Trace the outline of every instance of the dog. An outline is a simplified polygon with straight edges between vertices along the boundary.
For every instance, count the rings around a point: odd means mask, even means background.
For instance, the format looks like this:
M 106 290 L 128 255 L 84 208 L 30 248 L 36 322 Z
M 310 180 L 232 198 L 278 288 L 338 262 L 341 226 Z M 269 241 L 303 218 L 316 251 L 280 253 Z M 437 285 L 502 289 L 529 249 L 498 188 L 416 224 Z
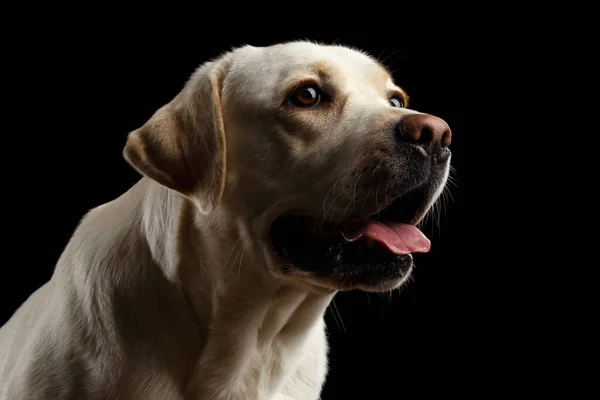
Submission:
M 386 68 L 365 52 L 345 46 L 296 41 L 264 47 L 240 46 L 199 66 L 178 94 L 127 137 L 122 155 L 142 175 L 139 181 L 117 199 L 90 210 L 77 227 L 60 258 L 51 279 L 31 295 L 0 330 L 0 398 L 7 399 L 319 399 L 328 368 L 324 313 L 336 292 L 356 289 L 373 292 L 392 291 L 405 283 L 413 268 L 412 253 L 427 252 L 431 243 L 417 227 L 444 189 L 449 175 L 451 130 L 443 119 L 408 108 L 408 95 L 394 83 Z

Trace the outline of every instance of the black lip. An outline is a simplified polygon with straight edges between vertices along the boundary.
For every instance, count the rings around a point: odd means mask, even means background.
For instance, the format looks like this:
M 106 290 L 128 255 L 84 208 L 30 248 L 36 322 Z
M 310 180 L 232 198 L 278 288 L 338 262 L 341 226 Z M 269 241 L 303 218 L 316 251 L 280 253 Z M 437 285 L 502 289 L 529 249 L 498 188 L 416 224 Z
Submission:
M 373 289 L 379 287 L 387 282 L 394 284 L 400 281 L 410 274 L 413 264 L 413 258 L 411 254 L 402 255 L 386 261 L 381 261 L 377 263 L 366 264 L 355 264 L 343 265 L 333 269 L 332 271 L 325 273 L 325 276 L 334 277 L 336 286 L 342 288 L 368 287 Z
M 307 217 L 289 216 L 276 221 L 272 229 L 272 244 L 277 254 L 288 263 L 284 269 L 290 269 L 294 268 L 308 273 L 312 276 L 325 278 L 338 289 L 362 287 L 376 288 L 386 282 L 398 282 L 409 274 L 413 264 L 412 254 L 397 255 L 384 248 L 381 244 L 361 239 L 351 243 L 345 241 L 340 233 L 335 228 L 327 238 L 318 238 L 307 234 L 301 230 L 296 230 L 292 228 L 304 222 L 296 222 Z
M 358 278 L 363 272 L 372 275 L 384 274 L 388 278 L 392 275 L 399 273 L 406 273 L 412 264 L 412 257 L 408 255 L 397 255 L 385 248 L 382 244 L 362 238 L 352 242 L 345 240 L 339 229 L 349 222 L 356 222 L 356 220 L 331 222 L 316 219 L 311 216 L 292 215 L 281 216 L 271 225 L 270 236 L 272 247 L 277 255 L 295 268 L 317 275 L 325 276 L 337 273 Z M 363 218 L 361 220 L 369 219 L 410 223 L 415 223 L 419 218 L 427 205 L 430 194 L 428 188 L 414 190 L 397 199 L 381 211 Z M 317 228 L 318 235 L 308 233 L 306 228 L 312 224 Z
M 387 263 L 403 258 L 385 249 L 380 243 L 370 242 L 365 239 L 360 239 L 354 242 L 347 242 L 334 226 L 330 224 L 324 231 L 327 237 L 319 238 L 306 233 L 304 229 L 306 217 L 289 216 L 280 219 L 273 224 L 271 239 L 274 248 L 279 256 L 288 261 L 297 268 L 314 273 L 331 273 L 336 267 L 345 266 L 356 266 Z

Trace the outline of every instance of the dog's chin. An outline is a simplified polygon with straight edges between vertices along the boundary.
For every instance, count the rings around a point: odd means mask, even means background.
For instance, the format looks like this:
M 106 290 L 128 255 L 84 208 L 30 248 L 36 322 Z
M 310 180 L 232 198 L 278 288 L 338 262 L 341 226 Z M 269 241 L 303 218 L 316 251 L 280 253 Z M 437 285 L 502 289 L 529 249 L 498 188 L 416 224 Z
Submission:
M 411 193 L 400 198 L 381 211 L 361 220 L 331 222 L 305 215 L 289 213 L 276 219 L 270 229 L 271 248 L 275 257 L 278 273 L 283 275 L 300 279 L 322 287 L 334 290 L 347 290 L 358 289 L 371 292 L 389 291 L 398 288 L 409 278 L 413 268 L 413 253 L 428 252 L 430 243 L 414 225 L 422 219 L 431 202 L 430 191 L 424 190 Z
M 285 260 L 279 256 L 282 261 L 280 272 L 287 277 L 293 277 L 329 291 L 344 291 L 357 289 L 369 292 L 384 292 L 399 288 L 410 277 L 413 267 L 413 259 L 411 254 L 399 256 L 385 261 L 372 262 L 363 264 L 355 263 L 337 264 L 327 271 L 310 271 L 302 268 L 301 264 L 285 264 Z

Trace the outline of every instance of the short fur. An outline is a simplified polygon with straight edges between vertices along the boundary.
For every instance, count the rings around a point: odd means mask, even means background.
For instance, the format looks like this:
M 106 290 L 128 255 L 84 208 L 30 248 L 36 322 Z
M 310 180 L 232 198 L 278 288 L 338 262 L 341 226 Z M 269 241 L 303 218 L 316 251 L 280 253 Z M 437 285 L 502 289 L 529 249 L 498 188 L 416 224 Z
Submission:
M 89 212 L 81 221 L 58 262 L 52 278 L 32 295 L 0 330 L 0 399 L 318 399 L 327 372 L 324 312 L 337 290 L 350 288 L 284 272 L 269 247 L 268 228 L 277 216 L 294 208 L 334 220 L 374 211 L 391 178 L 402 170 L 389 152 L 394 140 L 389 132 L 399 119 L 416 111 L 389 107 L 389 93 L 405 96 L 382 66 L 363 53 L 345 47 L 296 42 L 260 48 L 245 45 L 199 67 L 179 94 L 152 116 L 146 124 L 129 134 L 123 155 L 144 177 L 122 196 Z M 283 106 L 290 89 L 302 82 L 320 82 L 336 95 L 332 106 L 308 112 Z M 357 287 L 366 290 L 391 290 L 403 282 L 383 287 Z M 375 164 L 382 166 L 369 176 L 360 172 Z M 372 179 L 378 181 L 378 191 L 368 186 Z

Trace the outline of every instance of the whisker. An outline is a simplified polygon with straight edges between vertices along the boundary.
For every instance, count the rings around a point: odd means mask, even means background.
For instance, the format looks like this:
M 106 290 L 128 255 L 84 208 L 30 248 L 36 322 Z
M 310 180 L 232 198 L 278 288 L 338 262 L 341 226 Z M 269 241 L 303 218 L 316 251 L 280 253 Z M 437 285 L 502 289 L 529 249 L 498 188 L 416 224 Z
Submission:
M 333 202 L 331 208 L 330 206 L 331 211 L 329 214 L 329 216 L 324 216 L 324 219 L 328 219 L 327 220 L 331 219 L 337 210 L 339 205 L 344 199 L 343 197 L 338 200 L 336 200 L 334 204 Z
M 345 173 L 350 170 L 353 166 L 351 165 L 342 171 L 336 179 L 328 191 L 323 202 L 323 207 L 322 205 L 323 213 L 323 219 L 327 221 L 327 213 L 326 211 L 327 207 L 326 203 L 330 193 L 330 192 L 334 193 L 331 201 L 333 206 L 334 202 L 335 204 L 336 194 L 336 189 L 337 185 L 341 180 L 344 176 Z
M 436 223 L 438 232 L 438 236 L 441 236 L 441 216 L 442 214 L 443 202 L 438 199 L 436 201 L 437 205 L 436 209 L 437 215 L 436 214 L 437 219 Z
M 344 210 L 344 211 L 340 217 L 339 220 L 342 220 L 346 213 L 350 205 L 351 203 L 352 205 L 352 201 L 348 201 L 348 204 Z
M 361 213 L 364 212 L 366 206 L 370 191 L 371 191 L 372 187 L 370 185 L 369 188 L 365 196 L 365 197 L 361 211 Z
M 459 180 L 457 170 L 451 165 L 449 168 L 449 173 L 447 177 L 447 182 L 451 185 L 455 187 L 458 187 Z
M 337 317 L 335 312 L 332 306 L 328 309 L 331 311 L 331 315 L 333 316 L 335 322 L 338 329 L 339 332 L 340 330 L 340 324 Z
M 372 178 L 374 175 L 377 170 L 378 169 L 383 166 L 383 163 L 380 163 L 374 170 L 373 168 L 372 174 Z
M 379 206 L 378 196 L 379 190 L 381 186 L 381 181 L 378 185 L 378 186 L 376 190 L 375 199 L 375 203 L 377 209 Z
M 245 243 L 242 249 L 242 251 L 239 264 L 238 267 L 238 280 L 240 276 L 241 269 L 243 258 L 245 252 L 246 246 L 247 248 L 247 243 Z
M 450 176 L 448 176 L 447 181 L 448 184 L 453 186 L 454 187 L 458 187 L 458 179 Z
M 237 246 L 241 239 L 242 238 L 238 238 L 231 250 L 224 262 L 222 268 L 223 270 L 227 264 L 227 263 L 233 252 Z
M 244 248 L 244 246 L 242 246 L 237 252 L 233 260 L 230 265 L 226 274 L 226 277 L 228 277 L 235 264 L 237 259 L 241 252 Z
M 333 307 L 337 313 L 340 319 L 340 322 L 342 326 L 343 332 L 346 332 L 346 330 L 345 326 L 343 322 L 343 320 L 335 302 L 335 299 L 332 299 L 332 303 Z
M 384 60 L 379 61 L 379 59 L 378 57 L 378 62 L 384 65 L 389 69 L 393 64 L 393 61 L 391 64 L 387 65 L 386 62 L 393 56 L 399 52 L 405 50 L 403 49 L 397 49 L 393 51 L 388 55 L 386 56 Z M 407 57 L 400 57 L 400 59 L 404 59 Z M 393 73 L 391 70 L 390 73 Z M 383 53 L 385 50 L 381 52 Z M 394 60 L 395 61 L 398 59 Z
M 443 194 L 444 212 L 444 219 L 446 219 L 446 211 L 449 207 L 449 203 L 450 204 L 454 202 L 454 198 L 452 196 L 451 191 L 447 186 L 442 193 Z
M 452 194 L 452 191 L 450 187 L 446 186 L 444 190 L 444 191 L 449 198 L 450 198 L 451 202 L 454 202 L 455 200 Z
M 356 196 L 356 188 L 360 179 L 362 172 L 358 175 L 354 186 L 352 199 L 353 201 L 353 209 L 356 214 L 355 202 Z

